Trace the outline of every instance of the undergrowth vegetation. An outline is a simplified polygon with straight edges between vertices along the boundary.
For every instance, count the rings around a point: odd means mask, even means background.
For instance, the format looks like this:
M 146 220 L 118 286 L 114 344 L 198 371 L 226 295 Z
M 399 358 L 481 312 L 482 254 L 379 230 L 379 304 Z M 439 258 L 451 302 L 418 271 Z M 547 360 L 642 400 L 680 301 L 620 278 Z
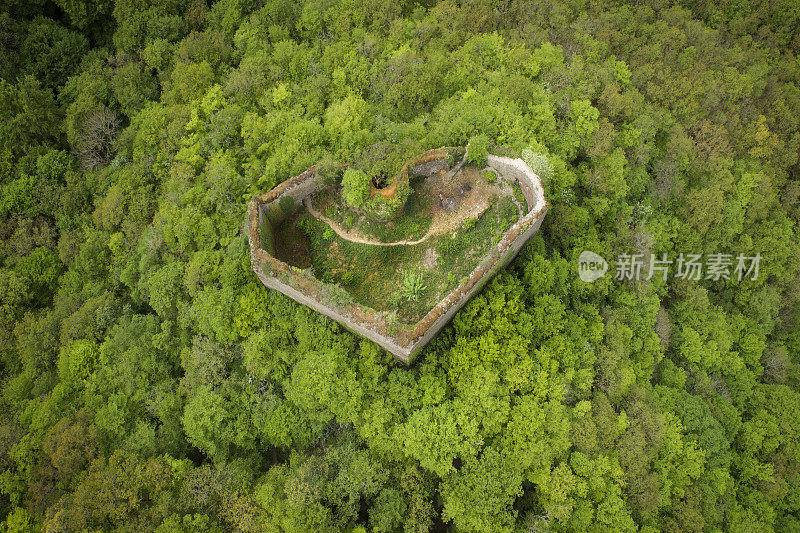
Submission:
M 421 318 L 479 264 L 491 247 L 498 242 L 503 233 L 518 219 L 518 211 L 509 197 L 494 199 L 493 205 L 477 219 L 467 219 L 455 232 L 433 236 L 421 243 L 413 245 L 381 246 L 348 241 L 333 232 L 327 224 L 303 210 L 298 226 L 309 240 L 314 273 L 316 277 L 324 282 L 337 284 L 349 292 L 356 301 L 375 310 L 396 312 L 400 321 L 410 326 Z M 425 283 L 414 284 L 413 298 L 406 290 L 404 275 L 410 272 L 414 278 L 424 272 Z M 428 250 L 435 250 L 437 259 L 432 265 L 425 266 Z

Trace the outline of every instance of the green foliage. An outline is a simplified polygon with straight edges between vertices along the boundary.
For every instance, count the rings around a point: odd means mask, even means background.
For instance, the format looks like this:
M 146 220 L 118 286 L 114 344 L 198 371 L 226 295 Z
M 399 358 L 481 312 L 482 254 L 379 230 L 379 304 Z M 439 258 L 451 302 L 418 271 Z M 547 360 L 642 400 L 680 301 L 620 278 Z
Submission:
M 55 252 L 45 246 L 39 246 L 29 255 L 19 258 L 15 270 L 19 278 L 23 280 L 29 291 L 29 298 L 34 304 L 43 305 L 49 301 L 55 288 L 57 280 L 63 269 L 63 265 Z
M 335 102 L 326 109 L 324 123 L 325 129 L 344 159 L 353 156 L 358 150 L 366 145 L 371 136 L 368 129 L 369 123 L 367 104 L 362 98 L 351 94 L 339 102 Z
M 113 3 L 108 1 L 74 0 L 59 0 L 55 3 L 66 13 L 72 25 L 84 31 L 88 31 L 92 32 L 94 24 L 106 22 L 110 17 L 113 7 Z
M 800 111 L 797 2 L 566 3 L 253 1 L 11 0 L 0 11 L 0 399 L 0 530 L 17 531 L 571 531 L 797 531 L 800 502 L 798 256 Z M 431 147 L 468 145 L 468 161 L 483 166 L 488 150 L 522 159 L 543 179 L 549 210 L 539 233 L 453 319 L 410 368 L 398 365 L 375 345 L 260 283 L 252 273 L 247 238 L 241 234 L 247 200 L 316 164 L 322 184 L 349 188 L 348 206 L 332 207 L 332 219 L 387 240 L 424 236 L 431 207 L 398 178 L 403 162 Z M 309 233 L 315 272 L 330 282 L 323 296 L 333 303 L 393 304 L 386 327 L 397 333 L 457 285 L 518 215 L 513 202 L 505 198 L 452 234 L 435 235 L 421 247 L 370 247 L 348 242 L 311 220 L 297 223 Z M 574 268 L 583 249 L 610 259 L 625 252 L 673 259 L 682 253 L 763 255 L 758 280 L 668 279 L 579 281 Z M 392 198 L 369 194 L 371 178 L 397 188 Z M 439 255 L 433 268 L 417 271 L 430 247 Z M 449 165 L 462 161 L 463 149 L 448 150 Z M 278 216 L 297 207 L 283 200 Z
M 460 405 L 447 402 L 438 405 L 426 407 L 413 413 L 404 426 L 398 427 L 397 432 L 402 431 L 405 456 L 414 458 L 425 468 L 442 477 L 455 472 L 454 463 L 455 458 L 468 457 L 476 451 L 472 444 L 473 440 L 477 435 L 477 427 L 473 420 L 456 418 Z
M 57 138 L 57 125 L 60 112 L 57 107 L 53 93 L 33 76 L 27 75 L 13 84 L 5 80 L 0 80 L 0 109 L 4 120 L 0 122 L 0 176 L 2 176 L 4 186 L 13 178 L 23 177 L 14 163 L 25 156 L 36 156 L 36 150 L 30 150 L 44 143 L 54 142 Z
M 520 472 L 514 465 L 510 465 L 493 447 L 487 446 L 483 451 L 480 458 L 469 458 L 457 475 L 447 476 L 442 489 L 444 504 L 443 514 L 461 529 L 490 532 L 510 529 L 515 522 L 516 513 L 512 509 L 512 504 L 522 492 L 522 477 Z
M 423 279 L 423 272 L 418 270 L 410 270 L 402 274 L 401 293 L 403 297 L 410 301 L 416 301 L 420 298 L 420 293 L 424 290 L 425 286 Z
M 147 101 L 156 99 L 158 95 L 158 82 L 138 63 L 129 63 L 116 71 L 113 76 L 111 82 L 115 99 L 119 102 L 122 110 L 127 116 L 131 117 L 143 107 Z
M 59 377 L 62 381 L 73 383 L 85 379 L 92 373 L 99 358 L 99 349 L 95 343 L 86 339 L 80 339 L 67 346 L 63 346 L 59 355 L 57 366 Z
M 290 214 L 294 211 L 295 207 L 295 203 L 294 199 L 290 196 L 282 196 L 279 201 L 279 206 L 282 212 L 286 215 Z
M 344 172 L 340 164 L 337 163 L 329 153 L 326 153 L 320 161 L 316 165 L 316 173 L 321 183 L 326 186 L 338 186 L 342 180 Z
M 391 198 L 385 198 L 379 194 L 370 197 L 365 206 L 366 210 L 372 217 L 383 220 L 391 220 L 399 216 L 406 204 L 406 202 L 413 191 L 407 181 L 398 181 L 396 184 L 394 194 Z M 399 180 L 399 178 L 394 179 Z
M 149 301 L 152 308 L 162 317 L 173 316 L 176 310 L 177 303 L 177 299 L 180 294 L 180 287 L 184 271 L 184 265 L 180 262 L 173 262 L 162 267 L 152 273 L 147 281 L 150 297 Z
M 24 39 L 21 43 L 20 52 L 26 63 L 25 73 L 31 75 L 41 82 L 45 87 L 54 88 L 63 85 L 66 80 L 76 69 L 89 47 L 88 40 L 81 34 L 71 31 L 57 22 L 43 17 L 37 17 L 27 25 Z
M 533 149 L 529 147 L 522 151 L 521 157 L 533 172 L 541 179 L 544 184 L 549 184 L 553 177 L 553 167 L 550 162 L 548 157 L 542 153 L 533 151 Z
M 363 171 L 350 167 L 345 170 L 342 179 L 342 193 L 345 200 L 350 206 L 357 209 L 364 206 L 369 196 L 369 177 Z
M 337 284 L 334 284 L 327 287 L 327 291 L 325 295 L 326 300 L 335 308 L 342 308 L 353 301 L 352 297 L 344 288 Z
M 470 138 L 467 148 L 467 161 L 471 164 L 480 168 L 486 166 L 489 144 L 489 138 L 485 135 L 481 134 Z
M 170 96 L 174 101 L 182 103 L 188 103 L 202 95 L 207 89 L 211 87 L 214 81 L 214 73 L 210 64 L 206 61 L 200 62 L 187 62 L 176 65 L 171 74 L 171 87 Z

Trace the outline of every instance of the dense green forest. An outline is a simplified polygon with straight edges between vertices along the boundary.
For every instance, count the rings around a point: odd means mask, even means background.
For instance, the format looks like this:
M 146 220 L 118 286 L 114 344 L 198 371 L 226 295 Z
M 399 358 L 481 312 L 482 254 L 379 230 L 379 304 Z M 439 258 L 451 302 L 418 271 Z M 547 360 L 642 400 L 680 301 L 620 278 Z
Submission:
M 0 5 L 0 514 L 2 531 L 361 531 L 800 531 L 800 5 L 797 0 L 595 0 L 445 0 L 440 3 L 386 0 L 1 0 Z M 381 154 L 416 154 L 437 146 L 464 146 L 475 135 L 537 162 L 551 208 L 540 230 L 514 261 L 471 301 L 409 367 L 328 319 L 263 286 L 253 273 L 243 229 L 247 200 L 324 159 L 352 163 Z M 762 254 L 758 279 L 604 279 L 585 284 L 577 275 L 578 255 L 587 249 L 611 260 L 619 254 Z

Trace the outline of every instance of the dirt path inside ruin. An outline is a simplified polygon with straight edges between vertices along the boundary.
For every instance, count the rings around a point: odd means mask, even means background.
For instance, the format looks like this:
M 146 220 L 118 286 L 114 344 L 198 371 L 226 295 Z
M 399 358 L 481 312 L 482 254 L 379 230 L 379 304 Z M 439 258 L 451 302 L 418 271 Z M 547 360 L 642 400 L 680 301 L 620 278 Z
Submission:
M 338 235 L 345 240 L 352 242 L 380 246 L 388 246 L 411 245 L 419 244 L 425 241 L 431 234 L 431 229 L 420 239 L 413 241 L 409 241 L 405 240 L 386 243 L 369 239 L 354 235 L 343 228 L 334 221 L 325 216 L 314 208 L 308 198 L 304 198 L 303 204 L 312 216 L 324 222 Z
M 437 198 L 446 197 L 458 198 L 456 208 L 449 212 L 445 211 L 438 201 L 434 210 L 431 225 L 424 236 L 416 240 L 405 240 L 390 242 L 382 242 L 367 238 L 356 232 L 347 230 L 315 209 L 309 197 L 303 200 L 303 204 L 312 216 L 324 222 L 338 235 L 346 241 L 377 246 L 396 246 L 421 244 L 431 236 L 443 234 L 456 230 L 466 219 L 480 217 L 491 205 L 489 198 L 493 193 L 499 196 L 511 196 L 522 217 L 522 207 L 514 197 L 512 189 L 500 178 L 498 185 L 488 184 L 477 169 L 463 168 L 453 176 L 442 174 L 428 178 L 424 192 Z M 464 184 L 469 184 L 469 190 L 463 191 Z

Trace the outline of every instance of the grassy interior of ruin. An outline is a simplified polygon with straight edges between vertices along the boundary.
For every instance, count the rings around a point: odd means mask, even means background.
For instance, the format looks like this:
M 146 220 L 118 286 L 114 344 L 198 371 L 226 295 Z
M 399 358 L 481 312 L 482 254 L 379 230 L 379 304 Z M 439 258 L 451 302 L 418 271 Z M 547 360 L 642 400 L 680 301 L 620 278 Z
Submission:
M 381 242 L 413 241 L 425 238 L 421 243 L 386 246 L 356 242 L 340 235 L 327 222 L 316 217 L 302 204 L 289 216 L 273 227 L 275 257 L 298 268 L 311 270 L 318 280 L 341 286 L 354 301 L 378 311 L 388 312 L 398 324 L 413 325 L 457 286 L 482 260 L 527 207 L 518 184 L 513 181 L 501 189 L 492 178 L 473 167 L 465 167 L 447 184 L 442 183 L 441 176 L 412 178 L 411 184 L 414 190 L 402 213 L 391 222 L 370 220 L 345 207 L 336 188 L 317 192 L 310 200 L 314 209 L 336 224 L 340 231 L 347 230 L 346 235 Z M 442 207 L 442 198 L 454 198 L 456 205 L 446 212 Z M 408 283 L 415 276 L 417 283 Z

